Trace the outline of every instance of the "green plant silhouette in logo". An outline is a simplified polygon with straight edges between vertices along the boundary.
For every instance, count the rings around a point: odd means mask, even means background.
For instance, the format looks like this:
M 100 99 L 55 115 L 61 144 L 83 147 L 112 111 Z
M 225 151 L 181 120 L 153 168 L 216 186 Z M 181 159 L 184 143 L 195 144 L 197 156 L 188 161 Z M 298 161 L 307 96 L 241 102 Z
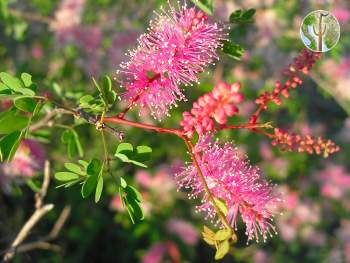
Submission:
M 303 42 L 310 50 L 320 52 L 325 52 L 333 48 L 337 43 L 339 39 L 340 35 L 340 28 L 339 24 L 337 20 L 330 12 L 322 10 L 318 10 L 310 13 L 305 17 L 301 26 L 300 31 L 300 35 Z

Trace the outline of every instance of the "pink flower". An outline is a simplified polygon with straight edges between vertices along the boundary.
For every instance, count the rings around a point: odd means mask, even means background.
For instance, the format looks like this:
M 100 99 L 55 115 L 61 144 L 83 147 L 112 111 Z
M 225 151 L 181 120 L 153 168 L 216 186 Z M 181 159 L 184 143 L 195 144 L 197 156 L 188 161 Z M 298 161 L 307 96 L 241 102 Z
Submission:
M 246 233 L 248 237 L 248 241 L 254 238 L 258 241 L 260 233 L 265 241 L 268 233 L 270 234 L 276 228 L 270 223 L 274 214 L 273 210 L 280 201 L 278 197 L 272 193 L 273 187 L 267 182 L 261 176 L 258 168 L 250 165 L 247 159 L 239 157 L 238 151 L 232 143 L 221 144 L 213 141 L 210 135 L 202 136 L 195 147 L 195 154 L 210 191 L 214 197 L 225 201 L 228 208 L 227 218 L 233 228 L 237 228 L 238 213 L 240 213 L 243 221 L 246 225 Z M 180 173 L 176 175 L 179 187 L 188 188 L 192 190 L 188 197 L 195 198 L 203 194 L 202 205 L 198 206 L 196 210 L 207 212 L 207 218 L 215 219 L 216 211 L 208 198 L 196 168 L 194 164 L 191 164 Z
M 349 20 L 350 16 L 350 12 L 346 8 L 340 7 L 335 9 L 332 12 L 333 15 L 337 18 L 340 23 L 344 23 L 344 24 Z
M 340 200 L 346 196 L 346 194 L 350 192 L 350 176 L 347 172 L 343 166 L 337 165 L 330 165 L 318 174 L 317 177 L 321 184 L 321 194 L 326 197 L 333 199 Z
M 227 117 L 235 116 L 238 112 L 237 104 L 243 101 L 243 95 L 239 93 L 240 87 L 240 83 L 229 84 L 222 82 L 214 87 L 213 91 L 202 96 L 197 101 L 193 103 L 193 106 L 190 112 L 183 112 L 183 119 L 180 123 L 187 136 L 192 137 L 195 131 L 200 135 L 202 135 L 210 131 L 214 131 L 215 127 L 215 122 L 221 125 L 227 124 Z
M 44 164 L 45 154 L 43 148 L 40 144 L 35 141 L 31 140 L 23 140 L 20 145 L 14 157 L 10 163 L 3 164 L 1 168 L 4 174 L 8 177 L 32 177 L 37 172 L 42 169 Z
M 160 243 L 155 243 L 144 256 L 142 260 L 142 263 L 156 263 L 161 262 L 166 252 L 166 244 Z
M 223 45 L 220 42 L 223 35 L 222 30 L 216 23 L 210 23 L 202 11 L 198 11 L 194 8 L 187 8 L 186 4 L 177 11 L 171 6 L 169 11 L 162 10 L 155 20 L 151 21 L 149 32 L 140 36 L 138 48 L 129 52 L 130 61 L 121 64 L 122 72 L 124 79 L 124 84 L 126 91 L 121 97 L 143 108 L 149 108 L 153 116 L 157 119 L 161 119 L 168 114 L 169 108 L 176 105 L 176 100 L 184 100 L 185 98 L 179 86 L 181 84 L 189 85 L 193 82 L 198 82 L 197 73 L 201 72 L 218 57 L 215 50 Z
M 262 250 L 257 250 L 254 255 L 253 259 L 254 263 L 265 263 L 269 262 L 269 257 L 267 253 Z
M 171 219 L 167 224 L 167 226 L 168 232 L 172 233 L 176 235 L 188 245 L 195 245 L 198 241 L 198 237 L 199 239 L 198 233 L 195 227 L 188 222 L 185 221 L 180 219 Z
M 75 29 L 80 25 L 81 21 L 82 14 L 85 4 L 85 0 L 62 0 L 56 12 L 55 12 L 53 21 L 50 25 L 51 29 L 56 33 L 57 38 L 59 42 L 66 42 L 73 34 Z
M 31 49 L 31 55 L 34 59 L 38 60 L 42 58 L 43 56 L 43 50 L 40 44 L 35 44 Z
M 170 258 L 172 262 L 176 263 L 180 262 L 180 253 L 177 247 L 173 242 L 169 241 L 166 241 L 168 242 L 154 244 L 149 250 L 143 257 L 141 262 L 144 263 L 157 263 L 164 262 L 164 258 L 167 254 Z

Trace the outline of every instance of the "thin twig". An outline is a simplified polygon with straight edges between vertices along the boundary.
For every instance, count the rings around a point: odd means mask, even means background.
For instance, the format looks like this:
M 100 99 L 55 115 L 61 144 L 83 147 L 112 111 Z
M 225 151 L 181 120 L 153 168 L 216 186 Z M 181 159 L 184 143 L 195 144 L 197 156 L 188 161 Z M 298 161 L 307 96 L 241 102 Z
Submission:
M 52 119 L 53 118 L 59 114 L 72 114 L 66 110 L 61 108 L 56 108 L 51 111 L 42 119 L 36 123 L 32 124 L 30 127 L 30 131 L 36 131 L 44 127 L 51 126 L 50 123 L 50 122 Z
M 35 194 L 35 205 L 36 209 L 38 209 L 42 207 L 43 203 L 43 199 L 45 198 L 50 181 L 50 165 L 49 161 L 46 160 L 44 164 L 44 174 L 43 183 L 41 188 L 40 191 Z
M 35 210 L 31 217 L 27 221 L 19 232 L 15 238 L 6 254 L 4 256 L 3 261 L 6 262 L 10 261 L 14 256 L 16 252 L 17 247 L 25 240 L 34 226 L 39 222 L 41 218 L 54 208 L 54 204 L 43 204 L 43 201 L 47 193 L 47 191 L 50 181 L 50 163 L 46 160 L 45 162 L 44 177 L 42 186 L 39 192 L 35 196 Z
M 54 205 L 52 204 L 47 204 L 35 210 L 33 214 L 24 225 L 16 237 L 14 241 L 13 241 L 9 250 L 5 255 L 3 260 L 6 262 L 10 261 L 14 256 L 16 251 L 16 248 L 23 242 L 30 232 L 31 230 L 43 216 L 53 209 Z
M 32 21 L 37 22 L 48 24 L 50 24 L 54 21 L 51 18 L 42 16 L 38 14 L 26 12 L 21 11 L 9 8 L 8 10 L 9 14 L 10 14 L 17 17 Z

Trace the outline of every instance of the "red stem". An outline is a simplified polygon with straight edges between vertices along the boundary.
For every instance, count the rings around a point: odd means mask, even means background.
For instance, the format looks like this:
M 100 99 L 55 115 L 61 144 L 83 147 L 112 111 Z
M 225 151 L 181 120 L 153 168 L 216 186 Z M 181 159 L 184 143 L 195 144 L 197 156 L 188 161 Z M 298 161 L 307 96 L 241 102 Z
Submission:
M 162 128 L 162 127 L 152 125 L 141 123 L 130 121 L 123 118 L 117 117 L 119 116 L 115 116 L 111 117 L 105 117 L 103 121 L 109 123 L 123 124 L 124 125 L 136 127 L 148 130 L 153 130 L 160 133 L 164 133 L 173 134 L 181 138 L 185 137 L 184 136 L 184 134 L 181 130 L 177 129 Z

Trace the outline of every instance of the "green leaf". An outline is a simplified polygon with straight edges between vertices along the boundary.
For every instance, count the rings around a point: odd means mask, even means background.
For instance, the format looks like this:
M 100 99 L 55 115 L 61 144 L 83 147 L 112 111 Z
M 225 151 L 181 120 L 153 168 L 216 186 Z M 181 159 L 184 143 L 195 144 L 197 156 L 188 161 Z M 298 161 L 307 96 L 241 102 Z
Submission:
M 82 167 L 76 164 L 72 163 L 65 163 L 64 166 L 66 169 L 74 173 L 85 176 L 86 174 L 82 169 Z
M 215 234 L 215 240 L 220 241 L 228 240 L 232 235 L 232 231 L 229 229 L 220 229 L 222 230 L 218 230 Z
M 129 160 L 128 162 L 133 164 L 137 166 L 144 167 L 142 168 L 147 168 L 148 166 L 140 162 L 133 160 Z
M 226 240 L 218 244 L 217 250 L 215 256 L 215 260 L 219 260 L 223 258 L 229 251 L 230 249 L 230 245 L 228 241 Z
M 115 98 L 112 91 L 112 82 L 110 78 L 106 75 L 103 78 L 102 82 L 103 86 L 103 98 L 106 104 L 106 105 L 110 104 L 114 102 Z
M 120 143 L 117 148 L 117 152 L 116 150 L 117 153 L 128 154 L 133 153 L 133 146 L 129 143 Z
M 206 13 L 210 15 L 214 14 L 213 13 L 213 8 L 214 10 L 213 4 L 213 0 L 191 0 L 192 2 Z
M 245 24 L 252 23 L 254 20 L 253 16 L 254 17 L 256 10 L 252 8 L 253 9 L 243 10 L 237 10 L 230 15 L 229 19 L 230 23 L 243 24 Z
M 142 162 L 147 161 L 149 160 L 153 149 L 148 146 L 141 145 L 143 146 L 137 146 L 136 151 L 137 156 L 136 154 L 135 160 Z
M 83 157 L 84 152 L 83 151 L 82 147 L 79 140 L 79 136 L 74 129 L 68 129 L 64 131 L 61 136 L 61 141 L 65 144 L 67 144 L 68 157 L 72 158 L 78 154 L 80 156 L 78 157 Z
M 124 178 L 120 177 L 120 184 L 122 188 L 126 188 L 127 187 L 127 183 Z
M 11 89 L 16 90 L 24 88 L 22 85 L 22 83 L 16 78 L 5 72 L 1 72 L 0 74 L 0 78 L 1 80 L 5 85 Z
M 246 21 L 250 21 L 253 17 L 255 15 L 256 11 L 253 7 L 252 9 L 249 9 L 242 14 L 242 19 Z
M 26 180 L 25 182 L 27 185 L 32 191 L 38 193 L 36 192 L 40 192 L 41 189 L 40 186 L 39 186 L 31 179 Z
M 92 159 L 87 167 L 87 174 L 91 176 L 91 175 L 95 175 L 97 176 L 100 172 L 102 168 L 102 162 L 100 160 L 93 158 L 95 159 Z
M 0 78 L 3 83 L 9 88 L 14 91 L 22 94 L 30 96 L 34 96 L 35 94 L 36 93 L 32 90 L 24 87 L 21 81 L 18 79 L 5 72 L 1 72 L 0 74 Z
M 79 175 L 71 172 L 59 172 L 55 173 L 55 176 L 54 176 L 56 180 L 61 181 L 70 181 L 74 180 L 79 179 Z
M 81 181 L 80 178 L 75 180 L 69 181 L 67 182 L 59 185 L 55 187 L 56 189 L 64 187 L 65 188 L 67 188 L 71 186 L 76 184 Z
M 89 104 L 90 102 L 94 100 L 94 97 L 90 95 L 84 95 L 86 96 L 81 97 L 79 101 L 80 104 Z
M 39 101 L 36 105 L 33 112 L 33 116 L 32 114 L 33 117 L 40 113 L 41 110 L 44 104 L 45 103 L 43 103 Z
M 95 203 L 99 202 L 100 198 L 102 194 L 104 181 L 103 180 L 103 176 L 99 176 L 98 178 L 98 182 L 96 187 L 95 196 Z
M 36 107 L 36 103 L 35 100 L 29 97 L 21 97 L 14 99 L 14 104 L 16 108 L 22 111 L 27 112 L 32 112 L 34 111 Z
M 26 88 L 27 86 L 27 88 L 30 87 L 32 84 L 32 76 L 29 74 L 24 72 L 24 73 L 21 74 L 21 78 Z
M 23 132 L 19 131 L 15 131 L 3 137 L 0 141 L 1 156 L 1 160 L 11 161 L 12 158 L 16 152 L 23 136 Z
M 70 140 L 67 145 L 67 149 L 69 158 L 74 158 L 72 157 L 76 156 L 78 151 L 75 143 L 74 140 Z
M 231 57 L 236 60 L 240 60 L 240 59 L 244 52 L 244 50 L 240 45 L 236 44 L 233 43 L 227 40 L 224 40 L 223 43 L 223 52 Z
M 83 198 L 85 198 L 89 196 L 93 191 L 96 187 L 97 183 L 97 175 L 90 175 L 87 179 L 83 184 L 81 190 L 81 194 Z
M 128 198 L 130 198 L 134 199 L 139 202 L 142 202 L 142 196 L 138 190 L 132 186 L 128 185 L 125 188 L 124 186 L 124 190 L 127 195 Z
M 84 152 L 80 142 L 78 133 L 74 130 L 72 130 L 73 135 L 73 139 L 78 153 L 79 157 L 83 157 L 84 156 Z
M 6 0 L 0 0 L 0 18 L 5 19 L 9 18 L 8 17 L 8 1 Z
M 124 154 L 118 153 L 117 152 L 114 156 L 118 158 L 123 162 L 130 162 L 130 159 Z
M 232 13 L 231 14 L 229 18 L 229 20 L 231 23 L 235 23 L 240 18 L 242 14 L 242 10 L 240 9 L 238 10 L 237 10 Z
M 83 166 L 86 171 L 87 168 L 89 163 L 87 161 L 83 160 L 78 160 L 78 163 Z
M 24 116 L 18 115 L 17 111 L 13 108 L 12 108 L 8 110 L 0 113 L 0 134 L 8 134 L 15 131 L 20 130 L 26 127 L 28 123 L 28 118 Z
M 140 205 L 140 203 L 133 199 L 128 199 L 127 197 L 126 206 L 129 212 L 129 214 L 132 214 L 133 222 L 137 221 L 138 220 L 143 220 L 144 218 L 144 214 L 142 209 Z

